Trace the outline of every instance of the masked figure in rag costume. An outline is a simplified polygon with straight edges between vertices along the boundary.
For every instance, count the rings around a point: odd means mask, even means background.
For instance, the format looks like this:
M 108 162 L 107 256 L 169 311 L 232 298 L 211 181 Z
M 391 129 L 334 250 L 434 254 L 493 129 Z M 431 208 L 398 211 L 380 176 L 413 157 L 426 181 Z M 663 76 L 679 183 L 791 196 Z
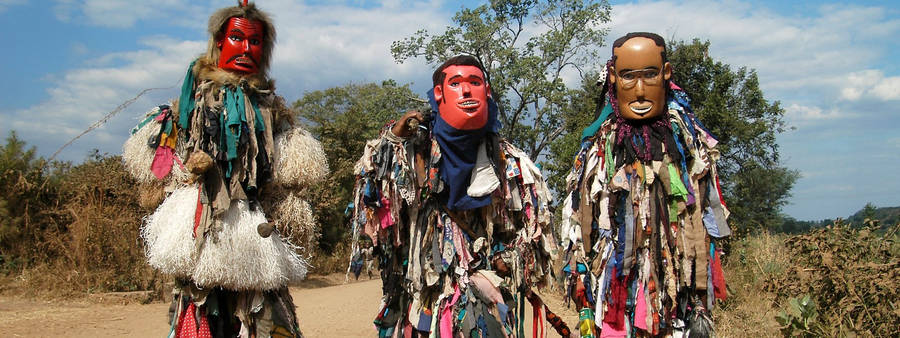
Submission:
M 355 169 L 358 175 L 355 193 L 354 236 L 366 235 L 373 241 L 383 283 L 383 301 L 374 321 L 380 337 L 397 336 L 495 336 L 524 336 L 523 320 L 526 299 L 535 307 L 535 330 L 542 329 L 545 318 L 565 337 L 571 333 L 562 321 L 546 307 L 531 289 L 546 284 L 550 273 L 550 257 L 555 245 L 551 229 L 550 194 L 539 169 L 526 154 L 499 137 L 498 113 L 482 64 L 472 56 L 457 56 L 446 61 L 433 74 L 433 90 L 428 93 L 433 111 L 427 113 L 409 112 L 396 123 L 385 128 L 380 138 L 369 141 Z
M 245 2 L 238 6 L 220 9 L 209 20 L 210 39 L 207 52 L 191 63 L 183 83 L 181 98 L 172 106 L 163 105 L 152 110 L 132 132 L 124 147 L 123 156 L 126 167 L 142 184 L 165 191 L 164 199 L 155 212 L 146 218 L 141 233 L 150 265 L 162 272 L 176 277 L 171 336 L 260 337 L 301 337 L 293 302 L 286 286 L 306 278 L 307 264 L 297 253 L 300 248 L 289 242 L 299 232 L 315 239 L 316 225 L 308 204 L 297 194 L 304 187 L 323 179 L 328 169 L 321 145 L 306 132 L 294 125 L 295 115 L 274 92 L 274 83 L 267 75 L 275 39 L 275 30 L 269 17 L 253 5 Z
M 732 233 L 726 221 L 728 211 L 722 198 L 716 164 L 719 157 L 715 138 L 694 115 L 685 92 L 671 81 L 672 67 L 667 61 L 664 39 L 653 33 L 631 33 L 613 42 L 613 55 L 600 82 L 606 94 L 600 117 L 582 133 L 582 145 L 567 180 L 568 192 L 563 202 L 562 243 L 568 247 L 566 271 L 569 275 L 569 294 L 580 311 L 579 329 L 584 336 L 617 337 L 650 336 L 675 336 L 706 337 L 714 334 L 708 311 L 716 298 L 725 298 L 725 282 L 720 261 L 721 249 L 716 241 Z

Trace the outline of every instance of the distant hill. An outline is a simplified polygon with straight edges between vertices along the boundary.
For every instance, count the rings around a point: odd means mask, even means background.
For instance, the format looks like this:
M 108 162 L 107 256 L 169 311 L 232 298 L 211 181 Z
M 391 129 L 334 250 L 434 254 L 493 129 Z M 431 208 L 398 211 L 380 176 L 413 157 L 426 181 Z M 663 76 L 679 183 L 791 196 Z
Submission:
M 870 217 L 879 220 L 881 226 L 897 224 L 900 220 L 900 206 L 894 207 L 875 207 L 868 203 L 866 206 L 850 216 L 844 219 L 845 223 L 849 223 L 855 226 L 859 226 L 863 225 L 865 218 Z M 821 227 L 829 225 L 833 223 L 834 219 L 827 219 L 815 221 L 805 221 L 797 220 L 791 217 L 785 216 L 780 232 L 791 233 L 801 233 L 813 228 Z
M 900 222 L 900 207 L 884 207 L 880 208 L 875 208 L 873 212 L 874 217 L 872 218 L 879 220 L 882 225 L 892 225 Z M 866 207 L 847 218 L 847 221 L 855 225 L 862 224 L 866 217 Z

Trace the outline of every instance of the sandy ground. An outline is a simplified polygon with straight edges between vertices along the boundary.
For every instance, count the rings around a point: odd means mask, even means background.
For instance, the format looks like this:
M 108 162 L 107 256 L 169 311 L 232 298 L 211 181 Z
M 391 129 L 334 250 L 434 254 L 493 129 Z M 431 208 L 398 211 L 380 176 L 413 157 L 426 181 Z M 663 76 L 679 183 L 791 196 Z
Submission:
M 169 326 L 166 322 L 168 303 L 140 304 L 136 302 L 119 299 L 106 299 L 96 297 L 80 301 L 39 301 L 5 296 L 0 298 L 0 337 L 165 337 L 169 331 Z M 381 283 L 379 279 L 367 280 L 343 284 L 343 275 L 337 275 L 312 277 L 299 287 L 291 288 L 291 293 L 297 306 L 300 327 L 306 337 L 373 337 L 376 333 L 371 322 L 380 303 Z M 552 309 L 562 316 L 571 327 L 575 325 L 577 317 L 573 310 L 565 310 L 559 298 L 545 295 L 544 299 Z M 526 316 L 526 335 L 531 336 L 530 316 Z M 547 337 L 557 336 L 551 329 Z M 526 308 L 526 313 L 530 314 L 531 310 Z

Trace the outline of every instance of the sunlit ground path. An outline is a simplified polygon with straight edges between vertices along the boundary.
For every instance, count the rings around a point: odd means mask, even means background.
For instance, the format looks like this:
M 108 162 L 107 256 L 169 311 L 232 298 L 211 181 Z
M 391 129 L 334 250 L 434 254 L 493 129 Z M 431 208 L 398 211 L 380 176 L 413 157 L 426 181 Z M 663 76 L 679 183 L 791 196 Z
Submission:
M 95 297 L 81 301 L 38 301 L 5 296 L 0 298 L 0 337 L 152 337 L 159 338 L 164 337 L 170 332 L 166 319 L 169 304 L 161 302 L 146 304 L 132 303 L 123 305 L 121 300 L 100 300 Z M 363 275 L 359 281 L 343 284 L 344 274 L 334 274 L 327 276 L 313 276 L 298 287 L 291 288 L 291 294 L 297 307 L 300 327 L 306 337 L 372 337 L 376 335 L 372 321 L 380 303 L 381 287 L 380 279 L 369 280 Z M 573 311 L 563 311 L 559 297 L 544 296 L 545 301 L 554 309 L 559 308 L 566 321 L 574 327 L 577 314 Z M 531 336 L 531 317 L 526 316 L 526 335 Z M 548 332 L 548 337 L 556 336 L 555 332 Z M 529 307 L 525 313 L 532 313 Z

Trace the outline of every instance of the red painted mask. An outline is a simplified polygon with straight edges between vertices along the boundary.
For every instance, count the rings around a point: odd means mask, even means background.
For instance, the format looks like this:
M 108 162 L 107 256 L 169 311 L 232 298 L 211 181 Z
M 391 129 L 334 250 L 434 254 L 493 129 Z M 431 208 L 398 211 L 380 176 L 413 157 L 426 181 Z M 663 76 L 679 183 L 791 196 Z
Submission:
M 258 72 L 259 63 L 263 55 L 263 43 L 264 29 L 261 22 L 238 17 L 230 18 L 222 35 L 217 42 L 217 45 L 220 50 L 220 54 L 217 67 L 227 70 L 241 73 L 250 74 Z
M 451 126 L 461 130 L 476 130 L 485 126 L 488 118 L 487 99 L 491 90 L 484 80 L 484 74 L 478 67 L 466 65 L 451 65 L 442 70 L 446 75 L 442 84 L 434 87 L 434 95 L 439 107 L 441 118 Z

